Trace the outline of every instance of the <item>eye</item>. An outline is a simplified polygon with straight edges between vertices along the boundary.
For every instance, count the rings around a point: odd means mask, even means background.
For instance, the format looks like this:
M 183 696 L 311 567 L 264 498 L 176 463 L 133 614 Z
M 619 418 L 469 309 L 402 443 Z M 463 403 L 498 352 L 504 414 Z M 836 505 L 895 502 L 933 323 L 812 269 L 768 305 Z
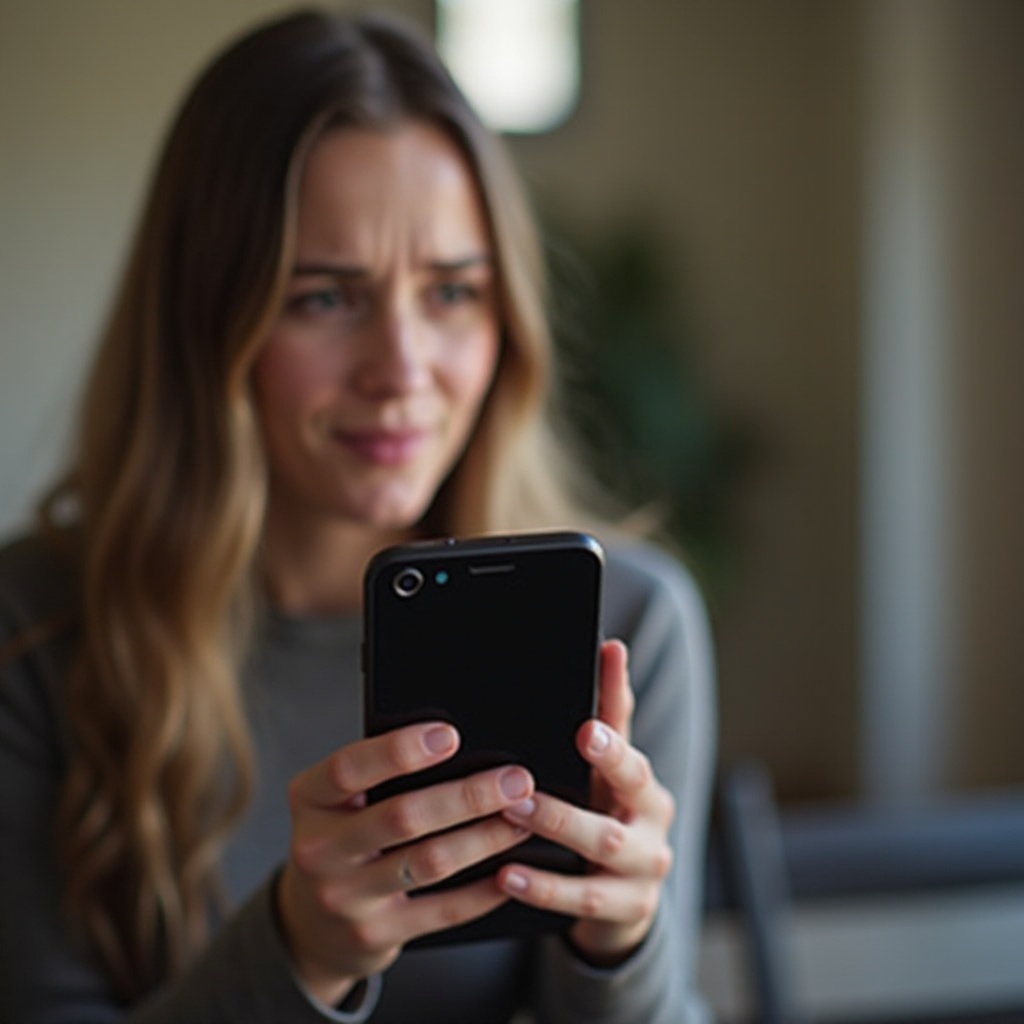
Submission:
M 455 307 L 463 304 L 475 302 L 480 298 L 481 290 L 476 285 L 465 282 L 451 281 L 445 281 L 434 284 L 430 290 L 430 301 L 441 308 Z
M 293 293 L 287 300 L 286 307 L 289 312 L 300 316 L 315 317 L 342 314 L 349 316 L 357 316 L 368 306 L 369 300 L 364 291 L 352 286 L 338 285 L 302 289 Z
M 287 307 L 290 311 L 312 313 L 329 311 L 337 308 L 341 303 L 341 297 L 336 289 L 321 289 L 321 290 L 301 292 L 290 297 L 287 303 Z

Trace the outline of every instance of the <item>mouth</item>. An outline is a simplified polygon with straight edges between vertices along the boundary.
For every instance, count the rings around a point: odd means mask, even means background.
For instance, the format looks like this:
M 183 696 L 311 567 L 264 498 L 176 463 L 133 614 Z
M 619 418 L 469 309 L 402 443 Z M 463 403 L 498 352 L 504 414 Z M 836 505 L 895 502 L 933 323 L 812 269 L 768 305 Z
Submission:
M 413 460 L 431 437 L 431 432 L 426 429 L 404 429 L 396 431 L 375 430 L 371 431 L 354 431 L 336 430 L 332 431 L 332 438 L 349 452 L 365 463 L 376 466 L 400 466 Z

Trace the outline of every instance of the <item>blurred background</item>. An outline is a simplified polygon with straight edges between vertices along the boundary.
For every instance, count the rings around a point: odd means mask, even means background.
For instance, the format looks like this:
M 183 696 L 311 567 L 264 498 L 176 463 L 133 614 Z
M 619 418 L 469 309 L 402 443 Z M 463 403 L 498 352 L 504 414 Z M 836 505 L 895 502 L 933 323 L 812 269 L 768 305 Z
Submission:
M 655 499 L 706 588 L 718 641 L 722 766 L 753 756 L 768 766 L 783 806 L 852 799 L 897 807 L 1019 784 L 1024 780 L 1024 414 L 1024 2 L 998 0 L 553 0 L 572 30 L 567 108 L 541 131 L 511 130 L 507 138 L 542 216 L 553 273 L 555 321 L 570 362 L 573 404 L 581 432 L 603 456 L 596 468 L 626 499 Z M 64 451 L 81 373 L 89 357 L 153 159 L 176 103 L 200 66 L 230 38 L 262 17 L 297 6 L 284 0 L 0 0 L 0 535 L 17 532 Z M 438 30 L 459 4 L 394 0 L 381 4 Z

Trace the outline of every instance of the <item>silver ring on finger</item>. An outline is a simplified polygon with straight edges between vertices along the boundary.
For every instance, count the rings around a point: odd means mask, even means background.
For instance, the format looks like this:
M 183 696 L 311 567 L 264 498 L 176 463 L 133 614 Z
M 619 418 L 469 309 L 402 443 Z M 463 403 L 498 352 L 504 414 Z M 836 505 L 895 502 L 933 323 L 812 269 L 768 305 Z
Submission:
M 403 858 L 400 864 L 399 873 L 400 882 L 403 889 L 411 889 L 415 887 L 415 880 L 413 879 L 407 858 Z

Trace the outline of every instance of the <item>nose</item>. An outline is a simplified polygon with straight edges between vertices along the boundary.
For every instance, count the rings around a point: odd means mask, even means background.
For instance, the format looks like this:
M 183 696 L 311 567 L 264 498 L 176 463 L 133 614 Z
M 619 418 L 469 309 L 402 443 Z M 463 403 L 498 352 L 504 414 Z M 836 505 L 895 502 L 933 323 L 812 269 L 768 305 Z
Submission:
M 429 380 L 429 340 L 425 323 L 408 304 L 391 303 L 380 308 L 366 337 L 354 377 L 356 387 L 365 397 L 380 400 L 404 396 L 423 388 Z

